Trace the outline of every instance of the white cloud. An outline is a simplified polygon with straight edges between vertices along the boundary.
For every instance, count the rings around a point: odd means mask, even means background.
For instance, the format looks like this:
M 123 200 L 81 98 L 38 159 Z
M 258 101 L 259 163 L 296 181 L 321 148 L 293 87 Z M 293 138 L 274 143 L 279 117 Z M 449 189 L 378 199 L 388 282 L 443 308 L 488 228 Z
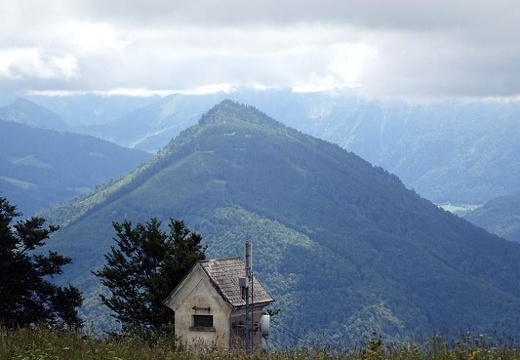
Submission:
M 282 86 L 303 89 L 321 89 L 354 86 L 370 96 L 405 96 L 444 97 L 448 96 L 515 97 L 520 94 L 520 52 L 517 45 L 517 34 L 520 30 L 520 2 L 511 0 L 441 0 L 428 2 L 412 0 L 389 1 L 385 0 L 298 0 L 252 2 L 240 0 L 200 0 L 186 1 L 152 0 L 146 2 L 134 0 L 91 0 L 39 2 L 28 0 L 7 0 L 0 14 L 0 77 L 9 80 L 8 89 L 25 89 L 43 91 L 113 91 L 117 89 L 146 89 L 153 92 L 193 89 L 211 84 L 250 85 L 265 87 Z
M 78 22 L 74 21 L 64 25 L 68 32 L 73 45 L 80 51 L 90 53 L 101 53 L 115 51 L 120 51 L 132 43 L 130 40 L 125 40 L 118 37 L 113 27 L 106 23 Z
M 0 50 L 0 78 L 12 80 L 23 80 L 32 78 L 39 79 L 72 79 L 78 75 L 78 68 L 76 58 L 69 54 L 61 55 L 53 55 L 44 53 L 36 48 L 16 48 L 10 49 Z
M 313 72 L 307 81 L 304 81 L 293 86 L 293 90 L 297 92 L 309 92 L 324 91 L 345 88 L 357 88 L 362 86 L 362 81 L 364 74 L 367 70 L 366 63 L 372 59 L 377 57 L 377 49 L 362 43 L 345 43 L 333 47 L 334 50 L 330 57 L 330 61 L 322 73 Z

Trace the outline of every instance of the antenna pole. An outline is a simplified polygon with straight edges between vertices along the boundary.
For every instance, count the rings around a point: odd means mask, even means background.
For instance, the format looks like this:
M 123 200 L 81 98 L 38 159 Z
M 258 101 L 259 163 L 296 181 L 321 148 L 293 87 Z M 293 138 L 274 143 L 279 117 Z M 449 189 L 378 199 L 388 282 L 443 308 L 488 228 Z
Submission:
M 253 315 L 252 302 L 250 298 L 250 287 L 252 284 L 252 245 L 249 241 L 245 241 L 245 265 L 246 277 L 249 285 L 246 290 L 246 299 L 245 330 L 246 354 L 252 354 L 253 344 Z M 252 290 L 251 293 L 252 296 Z
M 246 260 L 245 261 L 246 271 L 246 275 L 249 279 L 251 277 L 252 267 L 252 244 L 248 241 L 246 241 L 245 244 L 245 256 Z

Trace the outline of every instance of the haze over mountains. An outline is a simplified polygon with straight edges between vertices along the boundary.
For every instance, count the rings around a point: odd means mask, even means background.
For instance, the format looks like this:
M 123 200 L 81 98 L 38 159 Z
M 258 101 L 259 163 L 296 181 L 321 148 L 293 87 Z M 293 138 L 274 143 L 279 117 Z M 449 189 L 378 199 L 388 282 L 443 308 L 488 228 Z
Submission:
M 512 241 L 520 242 L 520 192 L 514 195 L 499 197 L 488 202 L 481 207 L 465 215 L 465 218 L 475 224 L 482 227 L 491 232 Z
M 124 96 L 105 96 L 85 95 L 65 97 L 32 95 L 30 99 L 40 105 L 20 99 L 0 110 L 2 117 L 34 125 L 94 135 L 127 147 L 134 147 L 154 152 L 187 127 L 195 123 L 205 110 L 227 97 L 257 106 L 284 123 L 305 132 L 333 142 L 398 175 L 408 187 L 436 203 L 462 214 L 483 204 L 493 198 L 513 194 L 520 188 L 520 146 L 517 140 L 519 105 L 515 102 L 477 102 L 449 101 L 430 103 L 411 103 L 368 100 L 349 92 L 335 93 L 295 93 L 283 90 L 240 90 L 228 94 L 190 95 L 172 95 L 162 99 L 158 97 L 144 98 Z M 485 229 L 495 232 L 498 227 L 484 220 Z M 514 223 L 505 226 L 511 228 L 520 225 L 520 221 L 514 217 L 507 218 Z M 514 241 L 507 231 L 496 231 Z
M 459 101 L 416 104 L 393 101 L 369 100 L 348 92 L 334 94 L 322 93 L 298 93 L 282 90 L 249 90 L 243 89 L 227 94 L 195 95 L 171 95 L 140 108 L 131 108 L 119 117 L 100 123 L 95 114 L 110 109 L 108 102 L 99 100 L 99 105 L 91 98 L 86 99 L 93 104 L 89 111 L 84 107 L 82 126 L 75 131 L 97 136 L 124 146 L 133 147 L 154 153 L 188 126 L 195 124 L 202 113 L 219 101 L 228 98 L 255 106 L 287 125 L 309 134 L 337 144 L 359 155 L 373 164 L 380 166 L 400 177 L 406 185 L 437 204 L 446 203 L 480 205 L 498 196 L 510 195 L 520 189 L 520 146 L 517 140 L 518 119 L 520 115 L 520 106 L 515 102 L 467 102 Z M 55 101 L 41 97 L 33 99 L 59 112 L 60 108 Z M 77 97 L 72 97 L 62 102 L 80 103 Z M 70 113 L 71 106 L 60 106 L 69 110 L 62 113 Z M 86 112 L 91 114 L 91 122 L 87 121 Z M 124 102 L 120 98 L 115 104 Z
M 108 250 L 113 232 L 110 221 L 130 220 L 143 222 L 154 216 L 164 220 L 172 217 L 184 219 L 190 227 L 203 234 L 211 257 L 241 256 L 242 242 L 249 238 L 255 245 L 255 271 L 267 285 L 282 311 L 279 319 L 305 339 L 326 339 L 335 345 L 370 334 L 374 325 L 390 336 L 427 335 L 437 330 L 449 333 L 463 330 L 517 334 L 520 330 L 518 310 L 520 303 L 520 245 L 500 239 L 437 207 L 406 188 L 397 177 L 334 145 L 286 127 L 253 108 L 226 101 L 208 111 L 196 126 L 184 131 L 154 158 L 119 180 L 100 188 L 95 193 L 46 214 L 52 222 L 61 221 L 69 224 L 56 235 L 52 245 L 59 251 L 72 256 L 75 262 L 66 275 L 85 290 L 89 298 L 86 311 L 92 316 L 99 316 L 93 294 L 99 290 L 89 271 L 103 265 L 102 254 Z
M 400 176 L 407 187 L 437 203 L 482 204 L 495 197 L 516 193 L 519 188 L 520 151 L 517 139 L 518 104 L 514 103 L 451 103 L 411 104 L 373 101 L 346 94 L 297 94 L 279 90 L 193 96 L 183 95 L 143 100 L 126 108 L 128 97 L 111 102 L 105 98 L 79 97 L 61 99 L 45 98 L 53 110 L 22 98 L 1 109 L 0 134 L 1 158 L 0 191 L 28 215 L 51 204 L 82 193 L 80 198 L 44 214 L 51 222 L 66 225 L 56 237 L 61 251 L 76 258 L 68 277 L 87 291 L 86 313 L 94 319 L 106 321 L 94 294 L 101 291 L 88 271 L 101 265 L 113 233 L 109 222 L 129 219 L 142 222 L 153 216 L 182 218 L 207 238 L 211 256 L 239 256 L 245 236 L 257 243 L 258 271 L 270 283 L 283 311 L 282 320 L 312 340 L 324 334 L 335 340 L 363 337 L 378 325 L 386 335 L 399 336 L 429 334 L 435 329 L 518 332 L 515 309 L 518 305 L 518 248 L 469 225 L 406 190 L 398 178 L 333 145 L 291 130 L 252 108 L 226 101 L 199 119 L 215 103 L 226 97 L 246 99 L 248 103 L 261 105 L 297 129 L 327 139 Z M 501 197 L 466 215 L 469 220 L 510 240 L 519 241 L 518 195 Z M 155 151 L 177 135 L 152 161 L 142 163 L 151 156 L 141 151 L 127 149 L 87 136 L 64 131 L 86 132 L 127 146 Z M 73 103 L 85 110 L 72 126 L 61 115 L 72 116 Z M 302 322 L 300 313 L 312 313 L 316 306 L 323 310 Z M 198 120 L 199 126 L 183 131 Z M 331 299 L 346 299 L 336 304 Z
M 36 127 L 58 130 L 59 131 L 64 131 L 69 129 L 69 125 L 56 113 L 46 108 L 35 103 L 22 98 L 20 98 L 3 108 L 0 108 L 0 119 L 7 121 L 17 122 Z
M 29 216 L 54 204 L 92 190 L 98 185 L 119 177 L 150 157 L 147 153 L 138 150 L 125 148 L 94 137 L 29 126 L 20 122 L 0 120 L 0 195 L 8 198 L 24 215 Z M 53 116 L 46 117 L 47 112 L 19 100 L 16 105 L 22 104 L 23 111 L 17 113 L 21 116 L 17 120 L 46 127 L 50 124 L 62 124 Z M 28 108 L 38 110 L 33 114 L 29 113 L 30 117 L 26 117 Z

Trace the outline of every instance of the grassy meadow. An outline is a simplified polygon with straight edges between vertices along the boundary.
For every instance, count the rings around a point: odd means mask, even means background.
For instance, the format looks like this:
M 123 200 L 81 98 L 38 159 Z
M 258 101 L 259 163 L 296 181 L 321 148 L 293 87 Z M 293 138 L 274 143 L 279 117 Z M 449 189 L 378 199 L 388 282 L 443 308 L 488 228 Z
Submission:
M 290 350 L 290 349 L 259 353 L 249 356 L 242 354 L 223 352 L 217 350 L 200 352 L 174 350 L 171 341 L 165 339 L 152 346 L 137 338 L 103 339 L 67 332 L 53 332 L 43 329 L 30 330 L 22 329 L 15 331 L 0 330 L 0 359 L 33 360 L 56 360 L 60 359 L 75 360 L 163 360 L 182 360 L 186 359 L 195 360 L 215 359 L 222 360 L 232 359 L 287 360 L 309 359 L 313 360 L 338 359 L 361 360 L 390 360 L 413 359 L 457 360 L 520 359 L 520 347 L 512 341 L 497 342 L 483 336 L 472 337 L 467 336 L 452 342 L 447 342 L 442 336 L 435 336 L 422 343 L 410 343 L 390 346 L 385 344 L 376 336 L 364 346 L 340 351 L 333 351 L 324 349 Z

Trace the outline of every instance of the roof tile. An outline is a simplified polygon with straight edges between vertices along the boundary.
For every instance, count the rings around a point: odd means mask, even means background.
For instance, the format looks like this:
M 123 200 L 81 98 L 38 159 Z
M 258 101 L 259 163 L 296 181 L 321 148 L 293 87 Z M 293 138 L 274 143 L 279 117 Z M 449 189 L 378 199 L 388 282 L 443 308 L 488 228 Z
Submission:
M 245 306 L 245 301 L 241 295 L 241 290 L 239 286 L 239 277 L 246 277 L 245 264 L 241 258 L 230 258 L 226 259 L 219 259 L 199 261 L 202 267 L 208 275 L 217 290 L 223 297 L 227 301 L 234 307 Z M 270 303 L 274 301 L 258 280 L 253 275 L 253 304 Z

